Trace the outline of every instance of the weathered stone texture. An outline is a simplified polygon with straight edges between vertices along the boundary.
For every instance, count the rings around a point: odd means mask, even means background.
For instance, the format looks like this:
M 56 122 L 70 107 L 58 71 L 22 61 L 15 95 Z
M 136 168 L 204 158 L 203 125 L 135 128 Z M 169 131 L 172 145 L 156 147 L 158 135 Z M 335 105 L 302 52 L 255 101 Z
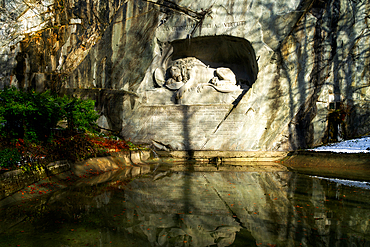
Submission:
M 39 90 L 60 88 L 59 82 L 63 75 L 72 71 L 83 61 L 93 45 L 100 39 L 106 28 L 112 20 L 122 1 L 118 0 L 111 0 L 106 2 L 77 0 L 71 1 L 57 0 L 39 1 L 31 0 L 23 1 L 3 0 L 1 11 L 1 20 L 4 24 L 0 31 L 3 37 L 0 44 L 1 62 L 0 88 L 10 85 L 22 88 L 35 88 L 39 84 Z
M 76 1 L 45 1 L 27 6 L 22 2 L 3 0 L 1 21 L 8 23 L 0 29 L 5 38 L 1 41 L 1 79 L 0 86 L 11 85 L 42 90 L 50 88 L 58 91 L 97 99 L 97 110 L 103 115 L 98 123 L 104 127 L 118 131 L 125 137 L 142 142 L 155 141 L 176 149 L 233 150 L 290 150 L 318 145 L 340 137 L 331 128 L 346 138 L 369 134 L 370 94 L 369 1 L 332 0 L 326 2 L 317 0 L 255 1 L 240 0 L 228 1 L 216 0 L 212 2 L 184 0 L 180 1 L 112 0 L 108 2 L 80 0 Z M 193 79 L 197 71 L 185 60 L 193 57 L 212 70 L 222 67 L 231 69 L 234 74 L 240 91 L 225 92 L 221 90 L 233 88 L 216 75 L 209 83 L 196 84 Z M 183 116 L 169 121 L 166 113 L 158 115 L 158 107 L 184 107 L 192 112 L 212 103 L 216 106 L 230 109 L 226 114 L 210 110 L 209 115 L 211 125 L 191 116 Z M 181 89 L 169 89 L 165 87 L 169 77 L 169 69 L 176 61 L 182 61 L 182 77 L 176 77 L 179 85 L 188 85 Z M 329 116 L 334 110 L 329 107 L 338 109 L 342 115 L 342 123 L 328 123 Z M 29 19 L 26 8 L 45 15 L 38 14 Z M 171 124 L 176 127 L 172 130 L 167 129 Z M 156 126 L 162 122 L 166 127 Z

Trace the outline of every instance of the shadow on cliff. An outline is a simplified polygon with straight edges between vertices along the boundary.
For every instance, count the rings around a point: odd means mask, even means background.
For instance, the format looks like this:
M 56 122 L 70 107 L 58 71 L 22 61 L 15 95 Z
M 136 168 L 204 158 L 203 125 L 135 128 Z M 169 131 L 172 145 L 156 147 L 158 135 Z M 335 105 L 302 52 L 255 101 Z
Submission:
M 194 168 L 195 161 L 194 156 L 194 151 L 191 145 L 192 139 L 191 141 L 189 120 L 190 118 L 189 107 L 185 105 L 182 106 L 183 116 L 183 129 L 184 147 L 186 151 L 187 155 L 186 168 L 187 168 L 185 173 L 187 174 L 184 179 L 183 184 L 183 189 L 184 207 L 183 212 L 188 213 L 192 210 L 190 208 L 192 197 L 191 198 L 192 193 L 191 174 L 195 171 Z M 176 216 L 180 217 L 179 215 Z
M 316 65 L 316 61 L 307 61 L 313 48 L 310 44 L 310 35 L 307 31 L 315 28 L 314 24 L 307 25 L 305 16 L 311 7 L 311 5 L 306 3 L 298 7 L 301 11 L 300 16 L 296 16 L 296 22 L 292 27 L 288 34 L 284 38 L 276 47 L 270 62 L 276 65 L 276 75 L 270 86 L 269 93 L 266 97 L 266 100 L 272 113 L 267 119 L 265 130 L 260 139 L 261 145 L 267 150 L 279 150 L 281 145 L 288 144 L 288 147 L 283 147 L 283 149 L 290 149 L 294 150 L 304 146 L 305 144 L 301 142 L 301 136 L 298 132 L 299 126 L 298 122 L 301 111 L 306 111 L 308 107 L 307 102 L 310 102 L 308 92 L 315 87 L 312 82 L 309 83 L 305 77 L 309 72 L 312 76 L 313 72 L 310 73 L 309 68 L 314 72 Z M 275 31 L 274 27 L 270 27 L 270 37 L 265 39 L 271 43 L 282 38 L 285 28 L 277 26 Z M 267 4 L 264 9 L 273 17 L 274 13 L 273 5 Z M 278 140 L 279 136 L 285 132 L 286 139 Z M 301 64 L 303 60 L 305 63 Z

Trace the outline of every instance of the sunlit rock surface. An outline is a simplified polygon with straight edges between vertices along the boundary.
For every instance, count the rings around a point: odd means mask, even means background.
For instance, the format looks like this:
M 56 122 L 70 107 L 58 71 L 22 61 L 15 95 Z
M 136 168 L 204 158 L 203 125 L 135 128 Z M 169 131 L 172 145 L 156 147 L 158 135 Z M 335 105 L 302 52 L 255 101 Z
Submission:
M 370 60 L 368 15 L 370 7 L 369 1 L 330 1 L 296 0 L 277 1 L 217 0 L 212 2 L 183 0 L 179 1 L 111 0 L 107 2 L 82 0 L 76 1 L 19 1 L 1 0 L 0 87 L 11 85 L 39 90 L 52 89 L 59 92 L 94 98 L 101 116 L 98 123 L 103 127 L 119 131 L 125 137 L 138 142 L 157 142 L 175 149 L 218 150 L 290 150 L 315 146 L 324 142 L 362 135 L 369 133 L 369 65 Z M 184 61 L 194 56 L 209 69 L 229 68 L 235 76 L 236 85 L 216 73 L 210 76 L 188 63 L 175 63 L 180 60 Z M 182 68 L 181 76 L 173 76 L 169 71 L 173 66 Z M 336 109 L 340 117 L 332 114 Z

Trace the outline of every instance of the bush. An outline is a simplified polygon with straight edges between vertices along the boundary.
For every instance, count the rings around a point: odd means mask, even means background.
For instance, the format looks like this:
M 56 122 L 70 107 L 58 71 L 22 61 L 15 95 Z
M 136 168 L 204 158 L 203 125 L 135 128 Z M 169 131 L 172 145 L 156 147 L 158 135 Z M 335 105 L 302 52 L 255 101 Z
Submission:
M 3 168 L 12 168 L 17 166 L 21 160 L 21 155 L 18 151 L 17 149 L 13 149 L 5 148 L 7 149 L 0 150 L 0 167 Z
M 92 157 L 99 155 L 99 150 L 97 146 L 89 140 L 85 134 L 77 134 L 75 135 L 64 138 L 64 137 L 57 138 L 51 142 L 48 147 L 48 151 L 49 157 L 50 162 L 54 160 L 68 160 L 74 162 L 83 160 Z
M 98 129 L 95 123 L 99 116 L 94 109 L 95 104 L 93 100 L 85 100 L 66 96 L 62 97 L 58 97 L 48 92 L 40 93 L 20 91 L 14 88 L 8 88 L 0 92 L 0 169 L 4 169 L 19 167 L 26 171 L 36 170 L 53 161 L 60 160 L 79 161 L 91 157 L 101 156 L 113 151 L 128 150 L 129 146 L 126 141 L 105 137 L 100 137 L 94 133 Z M 60 128 L 56 130 L 58 122 L 62 120 L 66 120 L 68 125 L 67 129 Z
M 84 132 L 88 131 L 95 132 L 97 128 L 95 123 L 99 116 L 94 109 L 95 103 L 93 100 L 86 100 L 75 98 L 69 98 L 65 96 L 63 100 L 65 104 L 63 110 L 63 116 L 67 121 L 68 125 L 68 129 L 73 132 L 77 131 L 76 130 Z
M 52 129 L 57 127 L 57 123 L 62 120 L 67 120 L 69 132 L 73 134 L 79 131 L 93 131 L 96 126 L 95 122 L 99 116 L 94 109 L 94 101 L 67 97 L 58 97 L 47 91 L 43 93 L 27 92 L 21 91 L 14 88 L 8 88 L 0 92 L 0 136 L 4 137 L 10 140 L 19 138 L 35 142 L 50 140 Z

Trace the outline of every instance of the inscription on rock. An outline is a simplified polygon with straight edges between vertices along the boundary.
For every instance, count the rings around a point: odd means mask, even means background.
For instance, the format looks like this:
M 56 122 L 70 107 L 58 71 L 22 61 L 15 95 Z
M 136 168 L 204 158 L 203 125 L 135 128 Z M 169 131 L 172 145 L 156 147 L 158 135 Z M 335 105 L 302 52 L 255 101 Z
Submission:
M 159 138 L 164 141 L 179 140 L 191 142 L 194 147 L 204 143 L 205 139 L 214 133 L 219 125 L 229 113 L 233 106 L 229 105 L 180 105 L 176 106 L 143 106 L 141 110 L 143 110 L 148 118 L 145 125 L 145 129 L 155 138 L 161 137 Z M 231 134 L 234 130 L 230 129 Z
M 224 136 L 234 135 L 243 127 L 244 123 L 245 122 L 239 121 L 234 121 L 226 120 L 228 121 L 224 121 L 220 129 L 217 130 L 217 135 Z
M 212 23 L 202 24 L 201 27 L 202 29 L 206 29 L 217 28 L 215 29 L 224 28 L 231 28 L 235 27 L 244 26 L 247 24 L 247 21 L 237 21 L 233 22 L 228 22 L 216 23 Z M 171 32 L 169 31 L 176 32 L 192 30 L 197 27 L 198 27 L 196 23 L 192 23 L 190 24 L 179 25 L 169 26 L 169 25 L 159 28 L 159 31 L 164 32 Z

